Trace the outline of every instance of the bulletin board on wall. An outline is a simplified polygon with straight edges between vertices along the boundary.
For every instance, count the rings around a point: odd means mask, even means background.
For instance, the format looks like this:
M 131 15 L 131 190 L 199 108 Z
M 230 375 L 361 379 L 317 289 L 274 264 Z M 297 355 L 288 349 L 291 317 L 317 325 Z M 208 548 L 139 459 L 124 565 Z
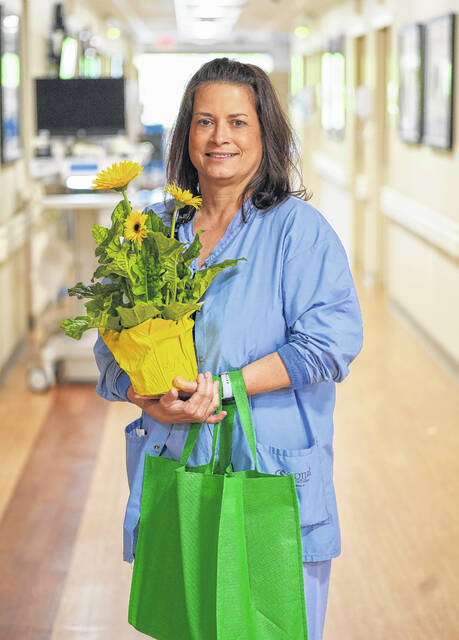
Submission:
M 6 0 L 0 2 L 0 86 L 1 160 L 2 164 L 9 164 L 22 156 L 21 128 L 20 120 L 21 116 L 21 60 L 20 56 L 21 32 L 21 0 Z

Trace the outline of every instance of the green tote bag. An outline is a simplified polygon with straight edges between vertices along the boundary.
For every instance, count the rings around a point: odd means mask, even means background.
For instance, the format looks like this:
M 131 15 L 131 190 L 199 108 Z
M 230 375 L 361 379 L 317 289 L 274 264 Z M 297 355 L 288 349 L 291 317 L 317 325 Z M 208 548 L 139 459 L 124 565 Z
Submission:
M 202 424 L 191 425 L 180 462 L 146 454 L 139 531 L 132 577 L 128 620 L 136 629 L 159 640 L 307 640 L 307 628 L 298 501 L 293 474 L 285 477 L 258 472 L 254 432 L 249 405 L 241 372 L 229 372 L 236 403 L 227 405 L 228 414 L 223 422 L 214 426 L 212 456 L 209 464 L 189 468 L 187 464 Z M 236 409 L 255 462 L 255 469 L 234 472 L 231 465 L 232 434 Z M 217 461 L 216 448 L 218 436 L 219 442 Z

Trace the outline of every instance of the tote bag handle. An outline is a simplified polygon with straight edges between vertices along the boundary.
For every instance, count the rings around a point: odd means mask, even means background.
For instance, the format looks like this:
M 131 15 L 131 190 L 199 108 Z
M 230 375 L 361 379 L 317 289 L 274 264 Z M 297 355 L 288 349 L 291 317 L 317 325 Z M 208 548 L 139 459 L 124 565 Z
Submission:
M 230 378 L 236 405 L 239 415 L 241 424 L 251 452 L 254 463 L 255 469 L 258 472 L 257 458 L 255 436 L 252 420 L 251 412 L 249 403 L 241 370 L 236 370 L 234 371 L 229 371 L 228 374 Z
M 201 428 L 204 423 L 192 423 L 190 427 L 180 460 L 180 464 L 185 465 L 188 461 L 196 442 Z M 217 409 L 217 413 L 222 410 L 222 388 L 221 382 L 219 376 L 213 376 L 213 382 L 219 381 L 219 405 Z M 214 436 L 216 430 L 214 428 Z
M 214 473 L 216 468 L 216 450 L 218 438 L 224 432 L 224 438 L 220 437 L 219 456 L 219 461 L 227 461 L 224 468 L 218 467 L 219 472 L 223 473 L 230 470 L 232 445 L 232 437 L 236 407 L 234 403 L 226 405 L 227 415 L 223 421 L 214 425 L 212 443 L 212 456 L 205 473 Z M 203 423 L 192 423 L 190 427 L 180 460 L 180 464 L 186 465 L 190 457 L 196 442 Z M 219 381 L 219 405 L 216 411 L 218 414 L 222 409 L 222 386 L 219 376 L 213 376 L 213 381 Z M 224 425 L 224 431 L 220 431 L 221 425 Z
M 241 424 L 253 458 L 256 472 L 258 469 L 255 439 L 250 407 L 241 370 L 236 370 L 228 372 L 232 386 L 235 402 L 236 403 L 227 405 L 228 414 L 222 422 L 215 425 L 213 432 L 212 455 L 210 463 L 210 472 L 213 473 L 215 468 L 215 457 L 217 440 L 220 432 L 220 443 L 219 461 L 224 464 L 226 463 L 226 470 L 228 470 L 231 460 L 233 426 L 236 407 L 239 414 Z M 203 424 L 200 423 L 193 423 L 190 428 L 180 461 L 180 463 L 186 465 L 196 442 L 200 430 Z M 230 431 L 227 437 L 222 439 L 220 431 L 221 428 Z M 220 402 L 217 412 L 221 411 L 221 383 L 219 386 L 219 394 Z M 219 376 L 213 376 L 213 380 L 219 380 Z

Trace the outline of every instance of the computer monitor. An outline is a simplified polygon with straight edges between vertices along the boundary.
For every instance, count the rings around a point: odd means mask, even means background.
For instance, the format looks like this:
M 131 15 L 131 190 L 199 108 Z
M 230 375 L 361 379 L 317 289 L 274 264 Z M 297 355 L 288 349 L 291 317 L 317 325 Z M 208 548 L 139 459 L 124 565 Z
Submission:
M 125 91 L 124 78 L 84 78 L 70 79 L 48 78 L 37 78 L 36 82 L 36 114 L 37 132 L 47 130 L 52 136 L 75 135 L 111 135 L 125 131 Z

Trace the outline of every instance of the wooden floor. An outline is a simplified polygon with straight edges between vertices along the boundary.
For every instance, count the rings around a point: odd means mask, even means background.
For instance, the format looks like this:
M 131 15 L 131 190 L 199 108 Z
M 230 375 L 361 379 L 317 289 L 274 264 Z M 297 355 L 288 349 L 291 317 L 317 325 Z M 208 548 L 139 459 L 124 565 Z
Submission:
M 364 320 L 364 348 L 351 367 L 351 374 L 338 386 L 335 416 L 335 481 L 342 533 L 342 555 L 333 561 L 324 640 L 456 640 L 459 636 L 459 386 L 389 310 L 382 289 L 367 291 L 356 277 Z M 64 385 L 40 396 L 26 391 L 24 363 L 15 368 L 0 391 L 0 640 L 125 640 L 142 637 L 126 623 L 131 566 L 121 561 L 122 523 L 127 494 L 124 460 L 123 427 L 140 413 L 131 404 L 106 402 L 96 395 L 93 386 Z

